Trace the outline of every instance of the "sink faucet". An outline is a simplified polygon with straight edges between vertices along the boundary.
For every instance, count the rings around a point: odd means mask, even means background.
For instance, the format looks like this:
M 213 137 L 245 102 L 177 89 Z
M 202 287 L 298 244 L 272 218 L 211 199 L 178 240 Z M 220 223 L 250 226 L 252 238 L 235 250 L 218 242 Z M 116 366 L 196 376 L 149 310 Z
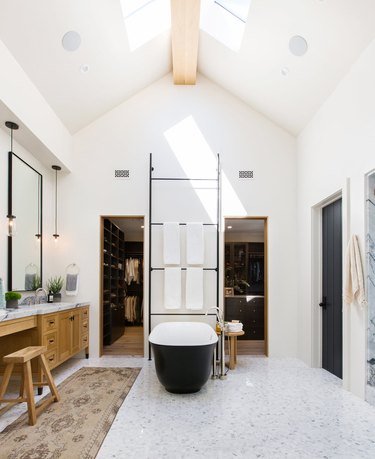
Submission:
M 35 292 L 35 304 L 39 304 L 41 302 L 39 301 L 38 300 L 38 295 L 40 292 L 44 292 L 45 296 L 46 297 L 47 297 L 47 293 L 45 289 L 43 288 L 38 288 Z
M 221 336 L 221 342 L 220 363 L 220 379 L 225 379 L 226 377 L 225 364 L 225 333 L 224 329 L 225 325 L 223 312 L 220 308 L 216 307 L 209 307 L 204 315 L 208 315 L 208 313 L 211 309 L 215 309 L 216 311 L 216 318 L 220 325 L 221 331 L 220 338 Z M 215 366 L 214 368 L 214 374 L 215 372 Z

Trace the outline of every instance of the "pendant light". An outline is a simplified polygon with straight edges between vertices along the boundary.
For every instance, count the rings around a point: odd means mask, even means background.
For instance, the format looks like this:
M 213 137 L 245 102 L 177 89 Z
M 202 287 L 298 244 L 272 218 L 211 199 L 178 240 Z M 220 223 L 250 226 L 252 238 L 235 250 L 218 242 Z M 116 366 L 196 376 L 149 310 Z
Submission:
M 57 165 L 53 165 L 52 168 L 53 169 L 55 170 L 55 232 L 53 235 L 56 243 L 58 241 L 59 235 L 57 231 L 57 172 L 61 170 L 61 167 Z
M 41 177 L 42 176 L 38 175 L 38 191 L 37 210 L 37 232 L 35 235 L 37 241 L 38 243 L 41 239 L 40 216 L 41 210 L 40 205 L 41 201 L 40 197 L 41 185 Z
M 12 210 L 12 174 L 9 174 L 8 179 L 8 213 L 7 217 L 8 221 L 7 226 L 7 232 L 9 237 L 14 237 L 16 233 L 16 216 L 13 215 Z M 11 121 L 6 121 L 5 124 L 10 130 L 11 134 L 11 141 L 10 148 L 9 157 L 12 158 L 13 148 L 13 131 L 19 129 L 19 125 Z

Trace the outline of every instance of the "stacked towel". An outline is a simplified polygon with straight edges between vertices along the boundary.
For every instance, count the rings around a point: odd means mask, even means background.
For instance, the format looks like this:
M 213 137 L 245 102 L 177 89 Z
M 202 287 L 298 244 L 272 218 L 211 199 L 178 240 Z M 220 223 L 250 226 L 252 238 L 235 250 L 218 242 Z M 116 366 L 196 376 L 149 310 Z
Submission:
M 176 267 L 169 267 L 164 269 L 164 307 L 167 309 L 177 309 L 181 308 L 181 269 Z
M 187 223 L 186 230 L 186 240 L 187 260 L 188 265 L 202 265 L 204 262 L 204 247 L 203 224 L 201 223 Z
M 178 223 L 173 222 L 169 222 L 163 224 L 163 244 L 164 264 L 169 265 L 176 265 L 180 264 L 180 227 Z
M 203 308 L 203 304 L 204 300 L 203 295 L 203 268 L 187 268 L 186 275 L 186 309 L 199 310 Z

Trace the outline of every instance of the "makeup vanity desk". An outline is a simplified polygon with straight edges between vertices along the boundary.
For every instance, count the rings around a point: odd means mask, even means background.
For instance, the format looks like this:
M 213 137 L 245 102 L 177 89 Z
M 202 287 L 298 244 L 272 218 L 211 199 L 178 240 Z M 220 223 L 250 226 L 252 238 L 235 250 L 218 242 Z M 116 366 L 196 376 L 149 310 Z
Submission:
M 3 356 L 28 346 L 43 345 L 47 347 L 46 359 L 51 370 L 81 351 L 85 351 L 87 359 L 89 354 L 89 303 L 58 303 L 23 306 L 0 315 L 0 357 L 1 363 Z M 33 365 L 33 372 L 41 376 L 41 370 L 38 365 Z M 0 364 L 1 374 L 4 369 L 4 365 Z

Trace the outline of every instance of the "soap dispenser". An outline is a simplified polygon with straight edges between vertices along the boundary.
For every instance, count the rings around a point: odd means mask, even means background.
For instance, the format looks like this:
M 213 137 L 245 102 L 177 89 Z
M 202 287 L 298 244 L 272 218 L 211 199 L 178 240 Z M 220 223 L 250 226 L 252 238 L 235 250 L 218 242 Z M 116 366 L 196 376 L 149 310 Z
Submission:
M 49 303 L 53 303 L 53 294 L 50 290 L 47 297 L 47 302 Z

